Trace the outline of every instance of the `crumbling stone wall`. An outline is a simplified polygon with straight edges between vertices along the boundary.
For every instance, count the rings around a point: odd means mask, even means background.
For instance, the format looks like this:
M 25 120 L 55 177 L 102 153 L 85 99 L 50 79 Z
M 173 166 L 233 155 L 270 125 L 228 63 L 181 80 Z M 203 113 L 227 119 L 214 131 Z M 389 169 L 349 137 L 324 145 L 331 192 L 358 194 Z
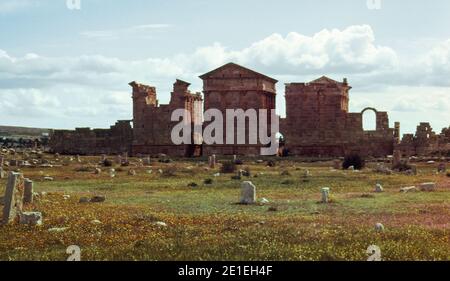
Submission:
M 405 134 L 402 139 L 400 143 L 396 145 L 396 149 L 398 149 L 405 156 L 428 156 L 432 155 L 439 156 L 450 156 L 450 128 L 444 128 L 440 134 L 436 134 L 433 130 L 430 123 L 419 123 L 415 134 Z
M 133 122 L 134 126 L 133 135 L 132 153 L 135 155 L 155 155 L 161 153 L 174 156 L 187 157 L 200 155 L 201 151 L 200 147 L 194 144 L 193 123 L 195 118 L 201 117 L 201 108 L 197 105 L 201 105 L 202 99 L 200 93 L 191 93 L 188 89 L 190 84 L 181 80 L 176 80 L 173 86 L 173 91 L 171 95 L 170 103 L 166 105 L 159 105 L 156 96 L 156 88 L 134 82 L 129 83 L 133 90 Z M 174 145 L 171 138 L 171 134 L 173 127 L 180 122 L 171 122 L 171 118 L 172 112 L 177 109 L 185 109 L 191 113 L 191 117 L 192 135 L 191 139 L 192 145 Z
M 91 155 L 108 154 L 117 154 L 131 151 L 131 147 L 133 136 L 133 130 L 130 124 L 130 121 L 118 121 L 115 125 L 110 127 L 110 129 L 101 129 L 79 128 L 72 130 L 56 130 L 51 133 L 49 145 L 52 153 L 67 154 Z
M 363 155 L 382 156 L 392 154 L 395 129 L 389 128 L 389 120 L 387 112 L 380 112 L 373 108 L 366 108 L 360 113 L 349 113 L 349 92 L 351 88 L 345 78 L 343 82 L 335 81 L 325 76 L 308 83 L 294 83 L 286 84 L 286 118 L 281 121 L 281 132 L 284 136 L 286 148 L 294 155 L 313 156 L 342 156 L 346 154 L 355 152 Z M 376 131 L 363 131 L 363 114 L 369 110 L 374 111 L 376 115 Z
M 256 109 L 259 121 L 259 109 L 268 109 L 268 129 L 267 136 L 269 136 L 271 123 L 270 116 L 270 110 L 275 109 L 276 105 L 276 89 L 275 85 L 279 81 L 254 71 L 233 63 L 229 63 L 219 68 L 200 76 L 203 81 L 204 105 L 204 110 L 217 109 L 222 112 L 225 121 L 226 109 L 241 109 L 245 111 L 249 109 Z M 224 121 L 223 133 L 223 144 L 207 145 L 203 145 L 204 155 L 210 155 L 214 154 L 223 155 L 259 155 L 261 146 L 258 138 L 258 143 L 253 145 L 249 144 L 249 130 L 248 119 L 246 122 L 246 145 L 241 145 L 237 144 L 237 123 L 235 119 L 234 129 L 235 137 L 234 145 L 226 144 L 226 125 Z M 210 123 L 205 122 L 204 128 Z

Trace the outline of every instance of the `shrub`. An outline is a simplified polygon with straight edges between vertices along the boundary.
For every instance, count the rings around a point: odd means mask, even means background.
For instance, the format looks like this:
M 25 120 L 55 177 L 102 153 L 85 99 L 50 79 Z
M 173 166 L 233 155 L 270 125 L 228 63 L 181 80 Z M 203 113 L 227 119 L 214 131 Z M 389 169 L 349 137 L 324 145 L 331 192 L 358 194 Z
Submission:
M 243 165 L 244 164 L 242 160 L 238 159 L 237 158 L 234 162 L 235 165 Z
M 235 162 L 231 161 L 230 161 L 222 164 L 221 169 L 221 173 L 229 174 L 231 173 L 235 173 L 236 171 L 236 166 Z
M 343 164 L 343 169 L 347 170 L 349 167 L 353 166 L 356 170 L 360 170 L 364 168 L 365 166 L 365 162 L 364 158 L 357 154 L 350 154 L 345 157 Z
M 445 174 L 447 175 L 445 176 L 450 177 L 450 171 Z
M 109 167 L 113 166 L 113 164 L 111 160 L 107 159 L 106 158 L 103 162 L 103 166 L 108 167 Z
M 267 162 L 267 166 L 270 167 L 275 167 L 276 166 L 276 162 L 272 160 L 270 160 Z
M 213 184 L 213 180 L 211 179 L 205 179 L 204 182 L 205 185 L 209 185 Z

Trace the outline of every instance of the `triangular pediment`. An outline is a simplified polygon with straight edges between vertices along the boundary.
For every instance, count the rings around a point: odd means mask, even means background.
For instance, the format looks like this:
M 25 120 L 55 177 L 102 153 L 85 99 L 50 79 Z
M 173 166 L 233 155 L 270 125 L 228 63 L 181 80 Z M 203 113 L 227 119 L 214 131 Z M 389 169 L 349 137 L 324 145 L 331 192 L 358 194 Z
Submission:
M 271 82 L 275 83 L 279 82 L 277 80 L 265 75 L 244 67 L 234 63 L 229 63 L 220 67 L 205 74 L 199 77 L 204 80 L 214 78 L 241 78 L 239 77 L 246 78 L 260 78 L 271 81 Z
M 342 83 L 332 79 L 326 76 L 323 76 L 319 78 L 310 82 L 310 84 L 342 84 Z

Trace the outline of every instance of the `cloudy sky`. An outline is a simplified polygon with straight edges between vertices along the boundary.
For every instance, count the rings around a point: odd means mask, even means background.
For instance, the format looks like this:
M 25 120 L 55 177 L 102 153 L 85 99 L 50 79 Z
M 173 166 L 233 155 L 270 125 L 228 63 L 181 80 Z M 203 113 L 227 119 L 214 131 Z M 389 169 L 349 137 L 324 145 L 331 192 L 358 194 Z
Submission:
M 94 127 L 108 127 L 119 119 L 131 119 L 132 112 L 129 82 L 134 80 L 156 86 L 161 103 L 167 103 L 175 77 L 192 82 L 192 91 L 201 91 L 202 87 L 199 75 L 231 61 L 255 69 L 279 80 L 277 104 L 280 115 L 284 115 L 284 83 L 310 81 L 324 74 L 339 81 L 346 76 L 353 87 L 351 94 L 351 111 L 358 112 L 369 106 L 390 112 L 390 122 L 401 121 L 403 133 L 413 132 L 420 121 L 429 121 L 437 132 L 450 123 L 450 0 L 381 0 L 380 10 L 363 0 L 226 0 L 81 0 L 81 9 L 69 9 L 65 0 L 0 0 L 0 125 L 7 125 L 55 128 Z

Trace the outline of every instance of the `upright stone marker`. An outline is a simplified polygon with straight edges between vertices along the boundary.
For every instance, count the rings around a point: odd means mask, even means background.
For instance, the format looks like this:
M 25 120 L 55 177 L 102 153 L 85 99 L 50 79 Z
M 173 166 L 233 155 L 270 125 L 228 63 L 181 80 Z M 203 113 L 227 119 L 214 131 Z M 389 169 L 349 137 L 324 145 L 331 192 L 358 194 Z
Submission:
M 393 157 L 392 166 L 393 169 L 397 167 L 397 166 L 401 164 L 401 162 L 402 154 L 400 150 L 395 150 L 394 153 Z
M 216 164 L 216 155 L 213 155 L 209 157 L 209 167 L 212 169 L 214 169 Z
M 256 188 L 254 184 L 253 186 L 253 183 L 249 181 L 246 181 L 241 184 L 241 196 L 240 203 L 243 204 L 255 204 L 257 199 L 256 198 Z
M 322 197 L 322 203 L 329 203 L 329 196 L 330 188 L 328 187 L 324 187 L 324 189 L 323 187 L 321 191 Z
M 18 214 L 22 212 L 23 196 L 23 182 L 21 174 L 13 172 L 10 172 L 8 178 L 7 186 L 6 188 L 4 200 L 4 205 L 2 219 L 3 224 L 7 224 L 15 220 Z
M 23 202 L 27 204 L 33 203 L 33 181 L 29 180 L 30 179 L 25 179 L 24 182 L 24 198 Z

